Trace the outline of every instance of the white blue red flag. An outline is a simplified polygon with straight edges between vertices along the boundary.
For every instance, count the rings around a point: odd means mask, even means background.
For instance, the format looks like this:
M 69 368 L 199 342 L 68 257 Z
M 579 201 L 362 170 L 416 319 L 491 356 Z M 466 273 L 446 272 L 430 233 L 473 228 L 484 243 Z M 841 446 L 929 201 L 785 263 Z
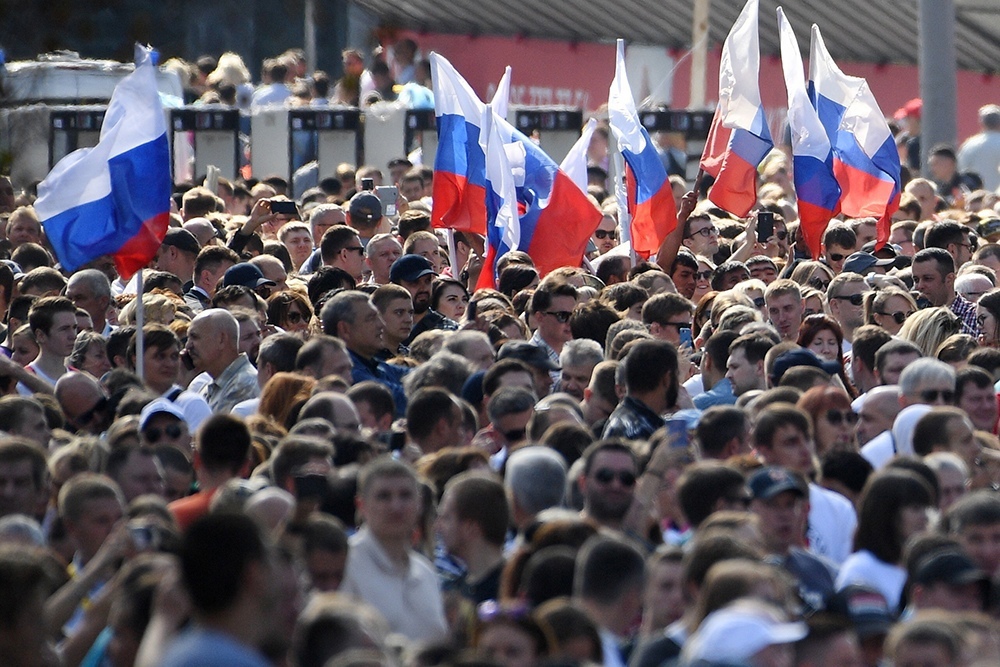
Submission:
M 597 126 L 596 118 L 590 118 L 584 128 L 580 137 L 574 144 L 561 162 L 560 167 L 581 190 L 586 191 L 588 184 L 587 166 L 588 168 L 587 152 L 595 130 Z
M 782 65 L 788 100 L 788 121 L 791 138 L 794 181 L 801 232 L 814 258 L 818 258 L 823 234 L 831 219 L 838 213 L 841 190 L 833 173 L 833 155 L 831 143 L 816 111 L 809 100 L 799 48 L 794 32 L 781 7 L 777 7 L 777 15 L 779 27 Z
M 703 170 L 714 177 L 715 181 L 709 193 L 710 200 L 721 208 L 740 217 L 745 217 L 757 202 L 756 182 L 758 165 L 774 146 L 761 103 L 758 81 L 759 69 L 758 0 L 748 0 L 723 45 L 720 67 L 719 100 L 710 131 L 700 163 Z
M 865 79 L 844 74 L 829 55 L 818 26 L 812 25 L 810 63 L 810 94 L 820 119 L 831 141 L 834 159 L 834 172 L 842 191 L 840 204 L 842 212 L 851 217 L 875 217 L 878 221 L 878 242 L 881 247 L 888 239 L 892 215 L 898 208 L 900 193 L 900 160 L 891 131 Z
M 158 93 L 151 50 L 136 46 L 136 69 L 115 86 L 102 126 L 99 143 L 95 147 L 77 150 L 63 158 L 39 185 L 35 207 L 48 238 L 63 268 L 72 271 L 103 255 L 113 255 L 120 276 L 126 281 L 154 257 L 163 240 L 169 221 L 171 183 L 165 121 Z
M 624 53 L 624 40 L 618 39 L 615 76 L 610 88 L 608 106 L 610 127 L 626 165 L 626 182 L 631 219 L 630 232 L 632 247 L 636 255 L 646 258 L 657 252 L 662 241 L 677 225 L 676 207 L 671 186 L 664 166 L 645 128 L 641 125 L 625 70 Z

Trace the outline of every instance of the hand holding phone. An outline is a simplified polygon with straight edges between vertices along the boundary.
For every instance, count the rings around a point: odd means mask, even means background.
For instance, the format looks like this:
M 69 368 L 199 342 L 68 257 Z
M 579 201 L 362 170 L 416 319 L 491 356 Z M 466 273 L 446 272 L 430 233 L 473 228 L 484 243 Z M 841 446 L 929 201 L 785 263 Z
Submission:
M 759 210 L 757 216 L 757 238 L 759 243 L 766 244 L 770 238 L 774 236 L 774 213 L 767 210 Z

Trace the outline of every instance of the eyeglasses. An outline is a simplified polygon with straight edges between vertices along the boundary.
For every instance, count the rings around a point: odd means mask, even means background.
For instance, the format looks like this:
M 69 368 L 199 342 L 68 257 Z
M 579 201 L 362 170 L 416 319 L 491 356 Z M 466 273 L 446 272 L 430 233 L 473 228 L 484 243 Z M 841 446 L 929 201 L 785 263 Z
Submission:
M 548 315 L 555 317 L 559 323 L 566 323 L 570 318 L 573 312 L 567 311 L 543 311 Z
M 826 420 L 836 427 L 846 423 L 846 425 L 851 426 L 855 425 L 858 420 L 858 415 L 851 410 L 840 411 L 835 409 L 828 409 L 825 414 Z
M 863 293 L 856 294 L 847 296 L 836 296 L 830 297 L 837 300 L 842 300 L 849 301 L 851 305 L 856 306 L 862 306 L 864 302 L 865 294 Z
M 944 400 L 947 403 L 952 403 L 955 393 L 950 390 L 926 390 L 921 392 L 920 393 L 920 398 L 928 404 L 936 402 L 939 398 Z
M 351 246 L 353 247 L 345 247 L 344 250 L 357 252 L 360 254 L 364 254 L 365 250 L 363 246 L 359 246 L 355 247 Z
M 162 429 L 156 428 L 150 428 L 143 432 L 145 439 L 151 444 L 155 444 L 159 441 L 161 437 L 165 435 L 168 439 L 175 440 L 181 436 L 182 430 L 178 424 L 170 424 Z
M 821 291 L 826 291 L 829 286 L 830 282 L 826 281 L 816 278 L 811 278 L 807 281 L 807 285 Z
M 697 280 L 708 280 L 711 278 L 713 271 L 709 270 L 704 271 L 699 271 L 694 274 Z
M 635 485 L 636 481 L 636 477 L 634 473 L 626 470 L 616 471 L 606 468 L 602 468 L 595 471 L 594 475 L 594 479 L 602 485 L 607 485 L 617 478 L 621 485 L 625 487 L 631 487 Z
M 882 312 L 879 311 L 875 313 L 882 316 L 888 316 L 892 318 L 896 324 L 901 325 L 905 322 L 908 317 L 914 313 L 910 312 L 897 311 L 892 313 Z
M 828 253 L 827 259 L 834 262 L 840 262 L 845 259 L 846 255 L 835 253 Z
M 604 230 L 598 229 L 594 231 L 594 235 L 597 239 L 602 240 L 609 238 L 612 240 L 617 240 L 617 230 Z
M 97 416 L 105 412 L 109 405 L 109 398 L 103 395 L 100 400 L 89 410 L 81 414 L 74 420 L 77 425 L 81 426 L 90 424 L 94 419 Z
M 700 235 L 706 238 L 713 236 L 718 236 L 720 233 L 718 228 L 714 226 L 709 226 L 693 232 L 685 238 L 691 238 L 697 235 Z

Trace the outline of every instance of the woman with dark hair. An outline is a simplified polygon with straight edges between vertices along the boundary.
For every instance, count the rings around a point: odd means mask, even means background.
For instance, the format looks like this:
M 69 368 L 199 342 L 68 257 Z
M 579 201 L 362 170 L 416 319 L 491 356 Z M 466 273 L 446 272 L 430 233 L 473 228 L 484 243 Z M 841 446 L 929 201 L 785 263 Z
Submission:
M 812 351 L 822 359 L 842 363 L 842 354 L 843 334 L 840 325 L 830 317 L 820 314 L 814 314 L 806 317 L 800 326 L 797 341 L 798 345 Z
M 810 414 L 815 428 L 815 441 L 817 458 L 822 458 L 832 451 L 857 451 L 855 428 L 858 417 L 851 407 L 851 399 L 845 391 L 838 387 L 828 385 L 814 387 L 808 390 L 797 402 L 797 406 Z
M 438 278 L 433 282 L 431 297 L 431 306 L 434 310 L 455 321 L 461 321 L 465 314 L 470 298 L 469 293 L 463 284 L 457 280 L 450 278 Z
M 310 325 L 313 315 L 313 310 L 308 298 L 297 292 L 289 290 L 278 292 L 270 296 L 267 301 L 268 313 L 268 322 L 290 333 L 300 334 L 304 336 L 308 335 Z
M 928 521 L 927 512 L 934 504 L 934 494 L 927 482 L 915 473 L 906 470 L 890 469 L 874 474 L 865 485 L 860 498 L 857 529 L 854 542 L 855 552 L 842 564 L 836 583 L 838 590 L 852 584 L 869 585 L 883 594 L 891 609 L 898 610 L 902 592 L 907 576 L 903 563 L 903 548 L 909 538 L 926 529 Z
M 985 347 L 1000 348 L 1000 287 L 989 291 L 980 298 L 976 305 L 977 322 L 980 330 L 978 338 L 979 344 Z
M 521 264 L 510 264 L 501 271 L 498 280 L 497 289 L 502 293 L 509 298 L 513 298 L 514 295 L 525 289 L 537 287 L 540 279 L 539 273 L 534 267 Z
M 534 667 L 544 661 L 557 644 L 551 629 L 524 605 L 503 606 L 495 601 L 488 601 L 479 605 L 471 645 L 482 657 L 495 662 L 503 667 Z

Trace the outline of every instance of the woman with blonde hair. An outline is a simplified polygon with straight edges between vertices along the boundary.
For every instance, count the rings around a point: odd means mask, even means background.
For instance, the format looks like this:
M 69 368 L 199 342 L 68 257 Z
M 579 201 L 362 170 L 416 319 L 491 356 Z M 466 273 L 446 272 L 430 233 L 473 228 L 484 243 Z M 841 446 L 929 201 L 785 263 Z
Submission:
M 907 291 L 894 287 L 886 287 L 869 293 L 864 304 L 863 317 L 866 324 L 872 324 L 882 327 L 891 335 L 896 335 L 910 316 L 918 310 L 915 300 Z
M 801 286 L 808 286 L 825 293 L 834 277 L 833 271 L 823 263 L 816 261 L 811 260 L 801 262 L 792 271 L 790 279 Z
M 157 323 L 168 325 L 174 320 L 177 309 L 177 303 L 166 295 L 151 292 L 143 295 L 142 300 L 144 311 L 144 324 Z M 119 323 L 123 326 L 136 325 L 136 317 L 137 299 L 133 299 L 120 310 L 119 317 Z
M 904 340 L 911 342 L 919 348 L 923 356 L 934 357 L 939 346 L 950 336 L 961 332 L 961 321 L 950 309 L 943 307 L 932 307 L 918 311 L 909 317 L 899 331 L 898 336 Z

